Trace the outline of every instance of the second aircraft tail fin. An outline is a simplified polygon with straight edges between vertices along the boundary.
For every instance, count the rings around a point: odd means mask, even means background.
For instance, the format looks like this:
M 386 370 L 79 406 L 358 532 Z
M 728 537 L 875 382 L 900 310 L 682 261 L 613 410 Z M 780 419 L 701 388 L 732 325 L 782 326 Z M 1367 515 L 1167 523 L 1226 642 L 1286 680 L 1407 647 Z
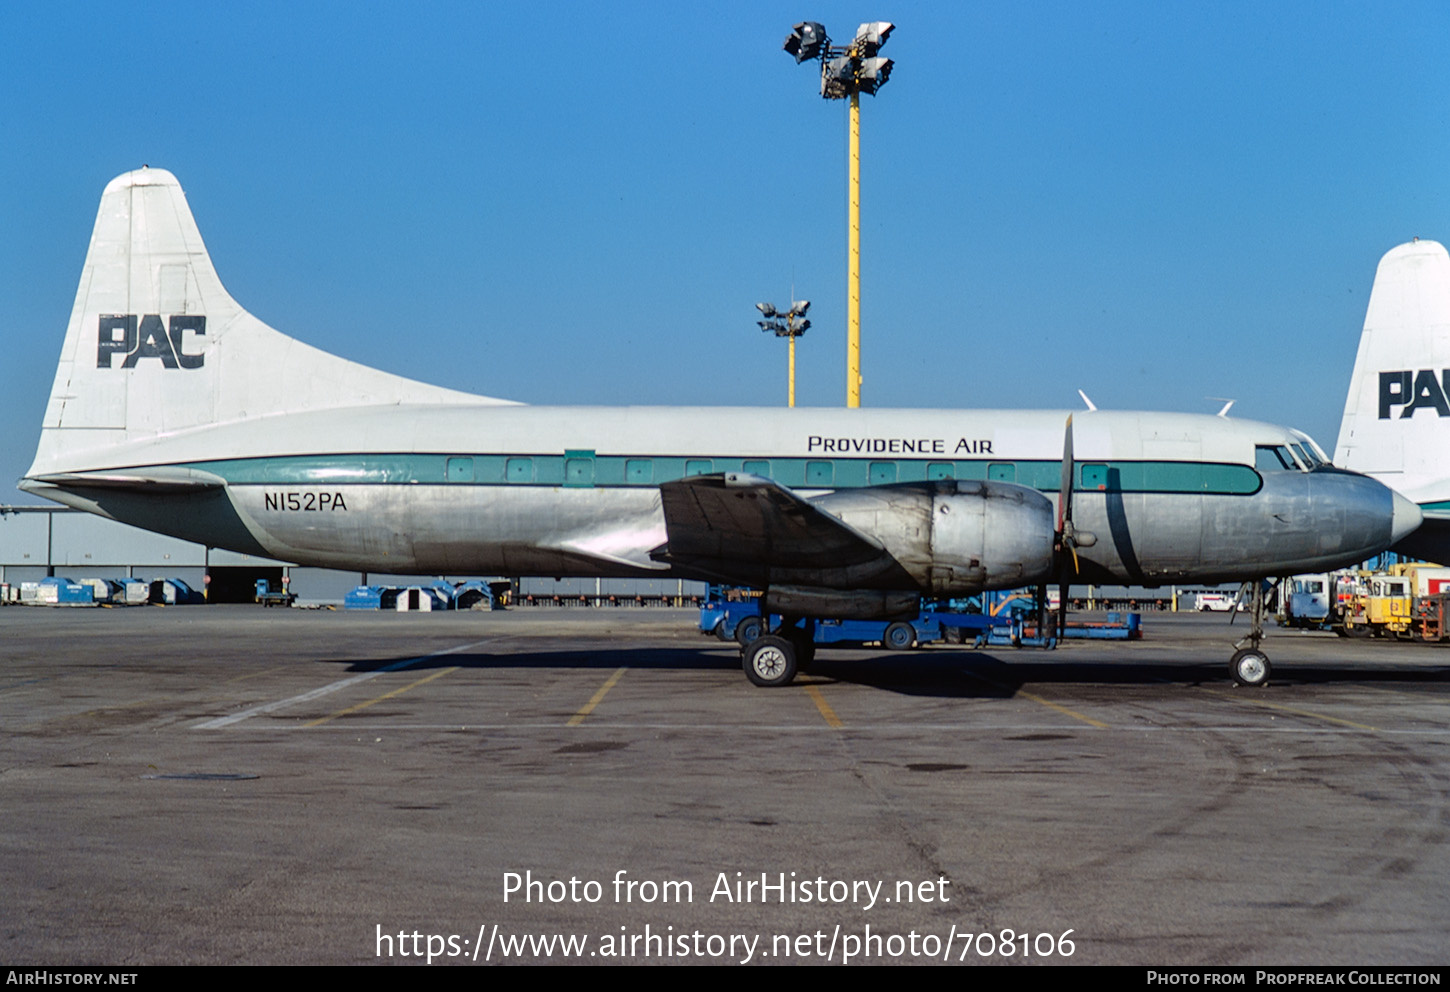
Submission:
M 1450 500 L 1450 254 L 1438 242 L 1418 240 L 1392 248 L 1380 261 L 1372 288 L 1335 454 L 1335 464 L 1371 475 L 1422 505 Z

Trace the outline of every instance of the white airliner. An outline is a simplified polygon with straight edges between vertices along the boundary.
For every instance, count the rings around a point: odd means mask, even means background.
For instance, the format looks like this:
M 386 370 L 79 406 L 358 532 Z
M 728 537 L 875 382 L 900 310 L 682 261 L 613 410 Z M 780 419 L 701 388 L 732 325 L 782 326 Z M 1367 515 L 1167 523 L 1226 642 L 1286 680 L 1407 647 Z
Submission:
M 951 596 L 1053 581 L 1148 584 L 1245 580 L 1352 565 L 1403 538 L 1421 524 L 1420 509 L 1372 478 L 1330 467 L 1318 445 L 1297 430 L 1216 416 L 1090 411 L 534 407 L 438 388 L 374 370 L 314 349 L 263 324 L 231 299 L 216 274 L 179 183 L 166 171 L 145 168 L 115 178 L 104 191 L 35 458 L 21 488 L 104 516 L 207 545 L 309 565 L 402 573 L 683 577 L 745 584 L 764 590 L 767 609 L 793 621 L 744 650 L 745 671 L 758 685 L 786 684 L 809 647 L 810 618 L 911 616 L 921 596 Z M 1256 626 L 1231 668 L 1240 682 L 1263 683 L 1270 674 Z

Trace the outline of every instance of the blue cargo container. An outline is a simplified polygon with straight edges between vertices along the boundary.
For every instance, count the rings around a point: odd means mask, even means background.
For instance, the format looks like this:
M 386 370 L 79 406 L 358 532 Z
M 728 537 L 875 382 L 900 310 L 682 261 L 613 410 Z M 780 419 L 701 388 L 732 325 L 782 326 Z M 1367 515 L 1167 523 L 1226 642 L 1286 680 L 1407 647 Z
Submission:
M 382 600 L 385 589 L 380 586 L 359 585 L 347 593 L 344 599 L 344 609 L 351 610 L 380 610 L 382 606 Z

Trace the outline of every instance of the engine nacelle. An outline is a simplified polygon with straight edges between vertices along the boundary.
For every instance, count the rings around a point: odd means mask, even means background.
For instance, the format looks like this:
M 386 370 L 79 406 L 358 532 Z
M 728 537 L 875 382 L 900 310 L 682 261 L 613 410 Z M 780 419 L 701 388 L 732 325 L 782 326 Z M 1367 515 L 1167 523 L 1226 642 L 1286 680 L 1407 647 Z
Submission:
M 838 491 L 812 500 L 816 505 L 881 542 L 923 593 L 938 596 L 961 595 L 1046 582 L 1052 575 L 1055 516 L 1052 501 L 1036 490 L 1012 483 L 976 480 L 940 480 L 928 483 L 913 483 Z

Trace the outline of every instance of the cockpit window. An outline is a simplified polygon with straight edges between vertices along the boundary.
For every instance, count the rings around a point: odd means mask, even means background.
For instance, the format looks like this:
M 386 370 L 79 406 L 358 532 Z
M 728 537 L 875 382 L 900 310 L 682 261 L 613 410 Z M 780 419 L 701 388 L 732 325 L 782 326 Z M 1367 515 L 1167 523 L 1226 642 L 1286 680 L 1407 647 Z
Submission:
M 1255 449 L 1255 467 L 1259 472 L 1291 471 L 1299 469 L 1287 447 L 1283 445 L 1258 445 Z
M 1307 446 L 1301 443 L 1293 443 L 1291 446 L 1293 450 L 1299 457 L 1301 463 L 1311 469 L 1317 465 L 1317 459 L 1307 450 Z
M 1329 465 L 1331 461 L 1320 446 L 1308 435 L 1300 431 L 1292 431 L 1298 442 L 1297 447 L 1306 455 L 1308 463 L 1311 468 L 1316 468 Z

